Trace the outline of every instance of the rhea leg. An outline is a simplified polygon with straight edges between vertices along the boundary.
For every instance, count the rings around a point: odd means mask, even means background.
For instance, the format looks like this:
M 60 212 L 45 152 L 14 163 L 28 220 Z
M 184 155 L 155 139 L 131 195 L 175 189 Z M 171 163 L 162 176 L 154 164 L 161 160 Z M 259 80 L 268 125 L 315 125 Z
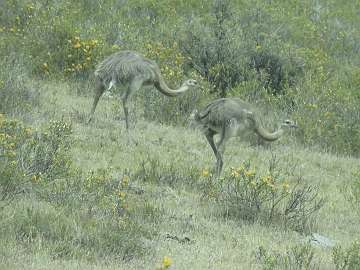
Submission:
M 126 124 L 126 128 L 128 131 L 129 127 L 129 113 L 128 109 L 127 104 L 128 99 L 138 90 L 140 89 L 143 83 L 143 79 L 140 77 L 135 77 L 131 82 L 128 87 L 126 91 L 122 97 L 123 106 Z
M 88 123 L 90 123 L 92 121 L 94 113 L 100 98 L 104 92 L 105 90 L 105 88 L 102 82 L 98 79 L 96 79 L 95 93 L 92 108 L 90 112 L 90 117 L 89 115 Z
M 238 128 L 238 123 L 236 119 L 230 119 L 229 121 L 223 124 L 222 129 L 220 134 L 220 138 L 218 142 L 217 143 L 217 147 L 222 154 L 224 154 L 225 150 L 225 145 L 228 140 L 232 137 L 237 136 Z
M 221 172 L 223 164 L 222 156 L 221 154 L 218 150 L 214 142 L 214 137 L 215 133 L 213 131 L 209 130 L 207 130 L 205 134 L 206 137 L 214 153 L 217 160 L 216 163 L 216 169 L 215 167 L 216 176 L 219 176 Z

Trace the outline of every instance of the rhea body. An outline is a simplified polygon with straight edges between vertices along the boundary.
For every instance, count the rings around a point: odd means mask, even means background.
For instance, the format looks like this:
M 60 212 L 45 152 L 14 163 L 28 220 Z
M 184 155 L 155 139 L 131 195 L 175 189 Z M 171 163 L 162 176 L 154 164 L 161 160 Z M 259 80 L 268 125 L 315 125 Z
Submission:
M 97 65 L 95 72 L 95 95 L 88 122 L 92 121 L 99 100 L 105 91 L 117 86 L 122 86 L 124 90 L 121 95 L 126 124 L 126 128 L 129 129 L 129 122 L 127 102 L 132 95 L 141 88 L 145 86 L 153 86 L 163 94 L 170 97 L 176 96 L 187 91 L 191 88 L 196 87 L 198 84 L 196 80 L 190 79 L 186 81 L 177 89 L 171 89 L 166 83 L 156 62 L 147 58 L 136 52 L 132 51 L 119 51 L 109 56 Z
M 223 154 L 225 150 L 225 143 L 232 137 L 242 136 L 244 133 L 248 132 L 256 134 L 266 141 L 274 141 L 280 138 L 284 133 L 284 127 L 296 127 L 295 123 L 290 120 L 285 120 L 276 131 L 270 132 L 263 128 L 259 120 L 258 115 L 250 104 L 238 98 L 222 98 L 213 101 L 200 111 L 195 110 L 191 115 L 191 119 L 206 137 L 216 157 L 216 162 L 215 171 L 217 176 L 220 175 L 223 165 Z M 216 144 L 213 137 L 219 133 L 220 138 Z

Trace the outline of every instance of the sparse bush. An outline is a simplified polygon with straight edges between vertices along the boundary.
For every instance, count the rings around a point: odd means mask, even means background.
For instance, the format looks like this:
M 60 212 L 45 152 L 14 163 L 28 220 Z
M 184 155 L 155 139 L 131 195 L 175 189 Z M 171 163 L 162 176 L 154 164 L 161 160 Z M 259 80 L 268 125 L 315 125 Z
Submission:
M 2 114 L 0 114 L 0 186 L 0 210 L 10 202 L 13 200 L 14 196 L 22 192 L 25 184 L 31 179 L 25 173 L 26 171 L 22 168 L 21 159 L 18 158 L 19 151 L 25 141 L 31 139 L 30 130 L 25 128 L 21 122 L 13 120 L 9 120 Z
M 340 246 L 333 248 L 332 256 L 335 267 L 336 270 L 359 270 L 360 268 L 360 242 L 358 241 L 354 241 L 348 248 L 344 248 Z
M 257 262 L 260 263 L 263 270 L 311 270 L 320 269 L 320 264 L 316 260 L 314 250 L 309 243 L 306 245 L 297 245 L 293 246 L 284 253 L 276 252 L 269 253 L 264 247 L 260 246 L 256 252 L 255 250 L 255 254 Z
M 250 163 L 246 163 L 237 168 L 232 168 L 230 175 L 226 175 L 221 185 L 222 194 L 221 197 L 221 202 L 226 206 L 228 214 L 234 214 L 239 216 L 244 219 L 252 221 L 258 220 L 268 222 L 277 220 L 281 220 L 284 226 L 300 232 L 307 232 L 312 224 L 314 216 L 323 204 L 323 200 L 318 198 L 318 192 L 315 187 L 301 184 L 301 179 L 297 179 L 295 183 L 291 184 L 277 169 L 271 166 L 267 175 L 260 176 L 253 167 L 251 168 Z
M 6 205 L 18 194 L 24 191 L 32 183 L 45 183 L 69 176 L 72 164 L 68 152 L 70 145 L 69 137 L 71 133 L 71 126 L 63 121 L 52 121 L 44 132 L 37 132 L 28 127 L 26 127 L 20 122 L 16 120 L 9 120 L 0 113 L 0 156 L 1 164 L 0 168 L 1 172 L 0 177 L 0 201 Z

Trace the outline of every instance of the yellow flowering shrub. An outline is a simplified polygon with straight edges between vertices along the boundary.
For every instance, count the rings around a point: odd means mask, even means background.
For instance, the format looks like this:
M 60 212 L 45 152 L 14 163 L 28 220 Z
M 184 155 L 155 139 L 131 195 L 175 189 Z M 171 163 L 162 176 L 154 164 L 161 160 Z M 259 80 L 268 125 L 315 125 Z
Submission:
M 14 196 L 20 192 L 20 187 L 28 180 L 27 178 L 26 171 L 22 169 L 21 165 L 19 163 L 18 154 L 17 150 L 20 148 L 23 143 L 23 141 L 29 138 L 24 126 L 19 122 L 14 120 L 10 120 L 6 118 L 4 114 L 0 114 L 0 209 L 10 201 L 14 198 Z
M 64 70 L 65 74 L 73 74 L 93 71 L 95 66 L 99 60 L 99 47 L 101 46 L 102 42 L 97 39 L 82 39 L 78 36 L 75 36 L 71 39 L 67 40 L 65 61 Z
M 0 197 L 2 201 L 0 204 L 6 204 L 29 185 L 43 183 L 59 178 L 68 176 L 71 171 L 72 163 L 68 155 L 70 144 L 69 136 L 71 135 L 71 125 L 62 121 L 51 121 L 49 125 L 42 131 L 35 131 L 30 127 L 26 127 L 21 121 L 9 119 L 4 115 L 0 113 Z
M 290 180 L 279 172 L 274 171 L 271 167 L 267 174 L 259 174 L 256 169 L 251 167 L 249 163 L 245 163 L 236 168 L 232 168 L 222 180 L 220 186 L 221 192 L 220 201 L 226 206 L 228 214 L 234 214 L 248 220 L 254 221 L 260 219 L 266 222 L 274 221 L 277 219 L 283 220 L 284 225 L 291 227 L 292 229 L 302 231 L 307 229 L 313 214 L 319 210 L 323 204 L 323 200 L 318 198 L 317 188 L 305 185 L 301 185 L 301 179 L 296 179 Z

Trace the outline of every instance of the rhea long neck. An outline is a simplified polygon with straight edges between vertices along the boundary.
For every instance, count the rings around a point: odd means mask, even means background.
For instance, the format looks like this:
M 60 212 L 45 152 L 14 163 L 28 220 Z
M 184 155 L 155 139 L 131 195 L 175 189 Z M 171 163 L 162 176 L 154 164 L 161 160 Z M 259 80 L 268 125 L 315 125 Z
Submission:
M 274 141 L 278 139 L 283 135 L 284 131 L 281 125 L 278 129 L 279 130 L 277 130 L 273 132 L 269 132 L 260 125 L 258 119 L 255 117 L 250 118 L 253 120 L 254 124 L 254 128 L 256 133 L 262 138 L 267 141 Z
M 176 96 L 180 94 L 189 90 L 189 86 L 183 84 L 180 88 L 176 89 L 171 89 L 166 83 L 162 76 L 159 73 L 158 80 L 155 84 L 155 87 L 162 93 L 168 96 Z

